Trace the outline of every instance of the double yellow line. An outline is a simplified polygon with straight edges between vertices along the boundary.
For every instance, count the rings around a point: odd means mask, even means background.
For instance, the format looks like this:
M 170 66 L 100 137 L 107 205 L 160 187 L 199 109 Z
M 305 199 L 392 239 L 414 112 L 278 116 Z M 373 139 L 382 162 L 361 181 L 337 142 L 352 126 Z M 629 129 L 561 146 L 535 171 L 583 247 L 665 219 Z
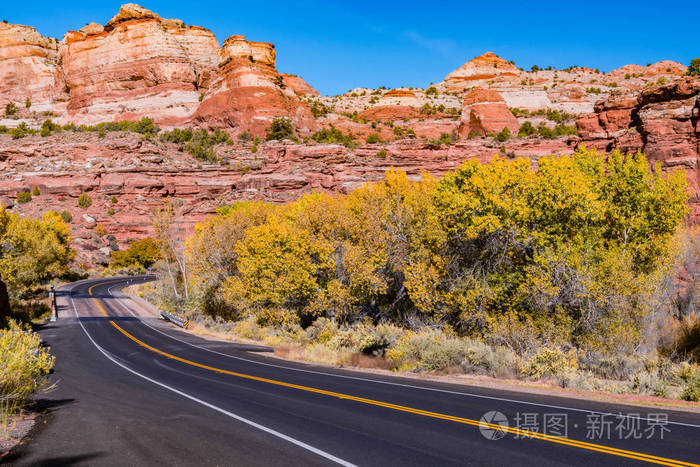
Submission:
M 236 372 L 214 367 L 185 359 L 158 349 L 140 340 L 122 328 L 112 320 L 109 320 L 111 325 L 129 339 L 141 346 L 159 355 L 196 367 L 218 373 L 295 389 L 353 401 L 366 404 L 448 421 L 506 432 L 523 437 L 527 437 L 578 448 L 668 466 L 685 466 L 700 467 L 700 464 L 697 464 L 631 451 L 560 437 L 512 427 L 506 427 L 473 419 L 454 416 L 389 403 L 311 387 Z M 105 317 L 110 317 L 97 298 L 92 298 Z M 102 285 L 106 283 L 100 283 L 89 288 L 89 295 L 92 296 L 92 289 L 98 285 Z

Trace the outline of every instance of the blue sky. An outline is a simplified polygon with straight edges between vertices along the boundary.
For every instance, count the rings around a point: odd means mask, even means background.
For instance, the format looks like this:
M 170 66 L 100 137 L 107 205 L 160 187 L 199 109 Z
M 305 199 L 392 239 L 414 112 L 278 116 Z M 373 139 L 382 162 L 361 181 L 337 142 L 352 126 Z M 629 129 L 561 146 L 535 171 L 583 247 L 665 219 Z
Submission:
M 220 43 L 231 34 L 242 34 L 251 40 L 276 43 L 278 71 L 299 74 L 323 94 L 338 94 L 359 86 L 424 86 L 441 80 L 448 73 L 470 59 L 487 51 L 492 51 L 524 68 L 534 65 L 561 67 L 572 65 L 587 66 L 607 71 L 629 63 L 643 64 L 669 58 L 687 65 L 691 59 L 700 55 L 700 42 L 697 34 L 700 17 L 700 7 L 697 1 L 658 2 L 572 1 L 546 2 L 483 2 L 352 1 L 214 1 L 144 0 L 139 3 L 166 18 L 178 18 L 189 24 L 207 27 L 214 32 Z M 60 38 L 66 30 L 78 29 L 88 22 L 106 23 L 117 11 L 122 2 L 34 1 L 29 3 L 4 1 L 0 8 L 0 20 L 35 26 L 42 34 Z

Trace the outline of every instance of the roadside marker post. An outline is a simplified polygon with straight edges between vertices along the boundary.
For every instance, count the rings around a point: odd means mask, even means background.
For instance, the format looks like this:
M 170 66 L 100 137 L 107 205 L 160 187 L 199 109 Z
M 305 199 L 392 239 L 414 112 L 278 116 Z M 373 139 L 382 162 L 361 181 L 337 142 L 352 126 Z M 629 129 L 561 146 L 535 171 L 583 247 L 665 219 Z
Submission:
M 58 315 L 56 303 L 55 292 L 54 285 L 52 284 L 51 283 L 49 293 L 49 297 L 51 305 L 51 316 L 50 321 L 52 322 L 56 322 Z

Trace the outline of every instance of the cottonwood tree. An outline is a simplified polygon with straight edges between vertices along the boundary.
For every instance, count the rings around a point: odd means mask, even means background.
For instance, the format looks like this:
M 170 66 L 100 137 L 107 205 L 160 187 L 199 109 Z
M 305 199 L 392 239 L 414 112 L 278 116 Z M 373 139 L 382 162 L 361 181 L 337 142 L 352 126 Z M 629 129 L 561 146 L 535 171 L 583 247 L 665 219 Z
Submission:
M 169 198 L 165 198 L 162 206 L 154 211 L 152 221 L 155 237 L 161 251 L 163 264 L 171 285 L 173 293 L 178 300 L 189 298 L 188 274 L 187 263 L 185 257 L 184 239 L 186 234 L 183 219 L 183 205 L 181 201 Z

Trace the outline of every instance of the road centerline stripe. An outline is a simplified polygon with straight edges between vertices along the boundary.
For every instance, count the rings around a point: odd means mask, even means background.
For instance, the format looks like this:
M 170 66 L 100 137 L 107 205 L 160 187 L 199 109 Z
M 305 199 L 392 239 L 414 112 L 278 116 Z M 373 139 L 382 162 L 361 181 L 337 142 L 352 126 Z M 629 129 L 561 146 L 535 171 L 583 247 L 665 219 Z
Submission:
M 308 451 L 320 456 L 345 467 L 357 467 L 356 465 L 294 438 L 260 424 L 231 412 L 156 380 L 140 373 L 120 362 L 98 344 L 96 342 L 88 332 L 79 317 L 72 295 L 72 287 L 71 292 L 70 300 L 76 318 L 83 331 L 90 341 L 102 354 L 116 365 L 133 374 L 145 380 L 195 402 L 262 431 L 289 442 Z M 92 286 L 89 290 L 91 296 Z M 100 306 L 104 314 L 104 309 Z
M 698 464 L 632 451 L 565 438 L 512 427 L 506 427 L 477 420 L 433 412 L 345 394 L 307 386 L 300 385 L 236 372 L 214 367 L 185 359 L 158 349 L 140 340 L 122 328 L 114 321 L 110 319 L 110 324 L 125 336 L 139 345 L 157 354 L 192 366 L 222 374 L 226 374 L 237 377 L 329 396 L 414 414 L 480 427 L 485 427 L 496 430 L 503 431 L 523 437 L 538 439 L 564 445 L 662 465 L 700 467 Z M 109 318 L 109 315 L 97 298 L 93 296 L 92 289 L 102 283 L 91 286 L 88 290 L 90 296 L 104 315 Z

